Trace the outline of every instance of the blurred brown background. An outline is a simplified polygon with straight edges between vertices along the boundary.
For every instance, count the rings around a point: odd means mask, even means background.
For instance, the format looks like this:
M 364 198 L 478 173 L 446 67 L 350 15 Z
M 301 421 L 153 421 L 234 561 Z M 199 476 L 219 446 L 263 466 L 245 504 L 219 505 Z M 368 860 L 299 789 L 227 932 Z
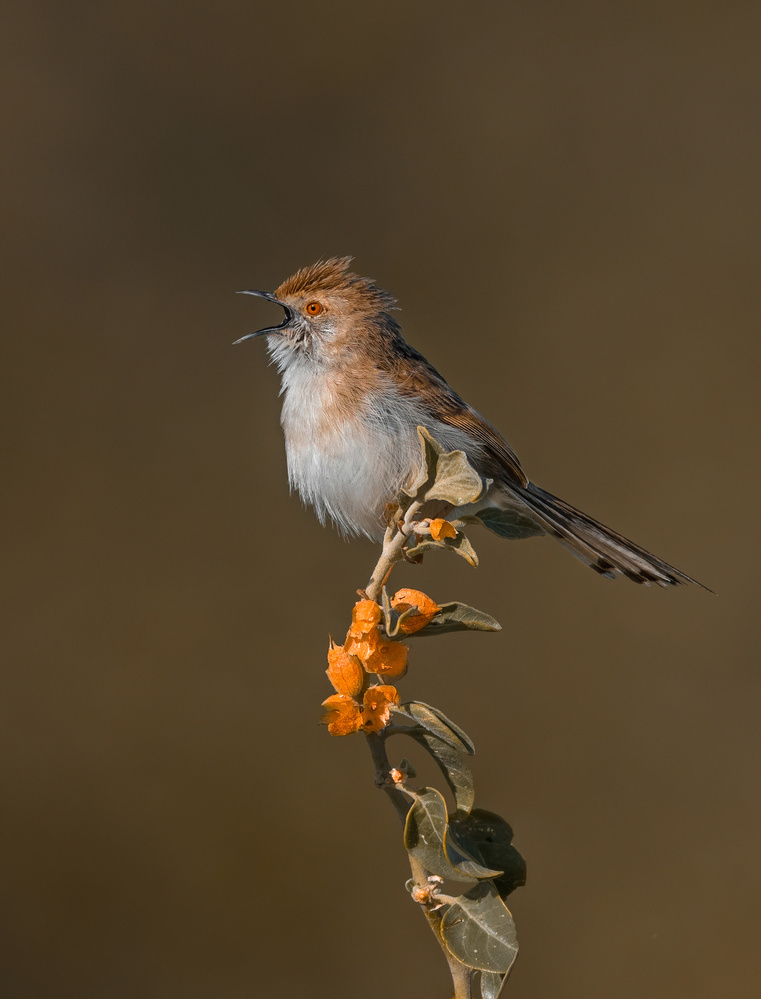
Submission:
M 357 268 L 399 296 L 405 333 L 508 438 L 533 478 L 695 575 L 719 592 L 647 590 L 598 578 L 549 540 L 510 544 L 475 535 L 482 568 L 443 558 L 399 571 L 398 582 L 482 606 L 503 621 L 504 633 L 417 643 L 402 693 L 440 705 L 475 738 L 478 801 L 511 819 L 530 879 L 511 899 L 523 950 L 508 991 L 512 999 L 758 995 L 761 902 L 758 614 L 758 279 L 761 220 L 758 45 L 761 11 L 751 2 L 241 3 L 10 2 L 4 27 L 3 306 L 7 587 L 0 737 L 2 777 L 2 995 L 12 997 L 235 999 L 261 995 L 408 999 L 449 994 L 443 960 L 402 886 L 407 873 L 395 815 L 374 788 L 362 739 L 331 740 L 318 725 L 327 631 L 343 634 L 355 588 L 366 581 L 375 553 L 369 543 L 344 544 L 288 496 L 275 376 L 261 344 L 230 342 L 272 318 L 268 305 L 233 295 L 238 288 L 269 288 L 319 256 L 354 253 Z

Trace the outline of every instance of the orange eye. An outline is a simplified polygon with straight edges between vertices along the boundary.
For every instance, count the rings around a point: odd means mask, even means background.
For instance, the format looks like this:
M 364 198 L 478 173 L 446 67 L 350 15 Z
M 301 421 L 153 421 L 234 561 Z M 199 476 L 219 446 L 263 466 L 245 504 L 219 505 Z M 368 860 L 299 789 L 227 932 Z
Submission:
M 308 314 L 312 316 L 318 315 L 324 311 L 322 306 L 319 302 L 315 301 L 311 301 L 306 305 L 305 309 Z

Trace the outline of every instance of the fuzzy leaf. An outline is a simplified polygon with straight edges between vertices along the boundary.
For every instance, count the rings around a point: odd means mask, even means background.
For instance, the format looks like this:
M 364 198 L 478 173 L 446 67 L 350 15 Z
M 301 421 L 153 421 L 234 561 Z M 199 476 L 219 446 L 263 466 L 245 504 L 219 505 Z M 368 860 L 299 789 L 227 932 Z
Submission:
M 515 510 L 504 510 L 493 506 L 479 511 L 474 516 L 489 530 L 503 538 L 514 540 L 543 535 L 547 532 L 533 520 L 527 516 Z
M 450 826 L 463 848 L 486 866 L 498 869 L 503 873 L 494 879 L 494 884 L 501 897 L 505 898 L 516 888 L 526 883 L 526 866 L 525 861 L 517 849 L 512 845 L 513 831 L 510 825 L 501 816 L 484 809 L 478 808 L 465 815 L 455 815 L 450 822 Z
M 435 480 L 425 495 L 426 500 L 441 500 L 455 507 L 465 506 L 477 501 L 481 496 L 490 480 L 484 480 L 469 463 L 465 452 L 457 450 L 451 452 L 439 454 Z
M 391 705 L 391 710 L 401 714 L 418 724 L 458 751 L 468 755 L 474 755 L 475 747 L 466 733 L 437 709 L 422 702 L 410 701 L 400 705 Z
M 417 432 L 422 446 L 422 466 L 418 476 L 410 487 L 404 490 L 407 496 L 414 498 L 422 491 L 424 493 L 426 487 L 433 483 L 436 478 L 439 456 L 444 453 L 442 448 L 425 427 L 417 426 Z
M 447 947 L 456 959 L 469 967 L 487 972 L 506 973 L 513 963 L 519 950 L 512 916 L 492 884 L 488 882 L 480 882 L 455 900 L 444 913 L 441 924 L 441 933 Z
M 436 541 L 431 538 L 427 538 L 411 548 L 407 549 L 406 554 L 413 560 L 431 550 L 436 549 L 443 549 L 452 550 L 462 557 L 473 567 L 477 567 L 479 563 L 477 555 L 470 542 L 463 533 L 459 532 L 454 538 L 446 538 Z
M 441 609 L 428 624 L 414 635 L 428 636 L 468 630 L 488 632 L 494 632 L 502 630 L 500 624 L 491 616 L 464 603 L 453 601 L 441 605 Z
M 498 999 L 505 980 L 505 976 L 496 972 L 483 971 L 481 975 L 480 987 L 482 999 Z
M 474 802 L 475 793 L 472 774 L 462 752 L 421 727 L 414 727 L 390 729 L 390 734 L 407 734 L 428 751 L 440 769 L 454 797 L 458 813 L 464 815 L 470 812 Z

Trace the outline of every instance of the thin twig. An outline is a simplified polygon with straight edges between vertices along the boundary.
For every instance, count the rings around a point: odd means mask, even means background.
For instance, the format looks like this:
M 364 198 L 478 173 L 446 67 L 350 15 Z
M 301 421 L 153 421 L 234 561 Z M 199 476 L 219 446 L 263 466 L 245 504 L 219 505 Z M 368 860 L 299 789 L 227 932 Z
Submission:
M 404 520 L 401 524 L 392 525 L 387 528 L 385 533 L 382 552 L 365 591 L 368 599 L 378 602 L 384 585 L 394 565 L 403 558 L 403 549 L 411 532 L 414 518 L 419 511 L 422 504 L 416 501 L 411 504 L 405 515 Z
M 366 733 L 367 741 L 375 767 L 375 784 L 384 790 L 404 825 L 411 804 L 401 789 L 390 780 L 390 765 L 385 744 L 385 739 L 382 734 Z M 422 904 L 422 908 L 426 919 L 442 950 L 449 966 L 454 988 L 453 999 L 472 999 L 473 971 L 453 956 L 446 946 L 441 931 L 442 916 L 429 904 Z M 416 859 L 408 854 L 412 877 L 416 885 L 426 886 L 429 882 L 430 872 Z

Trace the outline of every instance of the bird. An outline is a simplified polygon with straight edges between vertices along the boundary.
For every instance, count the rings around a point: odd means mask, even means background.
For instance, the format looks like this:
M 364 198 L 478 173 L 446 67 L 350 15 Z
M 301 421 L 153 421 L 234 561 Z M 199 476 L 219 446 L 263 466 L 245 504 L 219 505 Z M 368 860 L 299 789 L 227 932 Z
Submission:
M 353 257 L 332 257 L 300 269 L 272 292 L 248 289 L 240 294 L 257 296 L 281 307 L 286 312 L 281 324 L 257 330 L 234 342 L 266 336 L 268 351 L 281 376 L 282 417 L 290 485 L 315 512 L 322 524 L 331 521 L 343 535 L 383 540 L 388 508 L 421 471 L 422 455 L 417 428 L 423 426 L 446 451 L 463 451 L 472 467 L 490 484 L 476 504 L 447 514 L 450 518 L 481 513 L 487 527 L 495 511 L 509 527 L 497 532 L 510 537 L 552 536 L 597 573 L 610 578 L 622 575 L 638 583 L 668 587 L 685 583 L 703 584 L 529 480 L 515 452 L 499 432 L 455 392 L 433 365 L 403 338 L 400 325 L 391 314 L 397 301 L 372 281 L 349 270 Z

